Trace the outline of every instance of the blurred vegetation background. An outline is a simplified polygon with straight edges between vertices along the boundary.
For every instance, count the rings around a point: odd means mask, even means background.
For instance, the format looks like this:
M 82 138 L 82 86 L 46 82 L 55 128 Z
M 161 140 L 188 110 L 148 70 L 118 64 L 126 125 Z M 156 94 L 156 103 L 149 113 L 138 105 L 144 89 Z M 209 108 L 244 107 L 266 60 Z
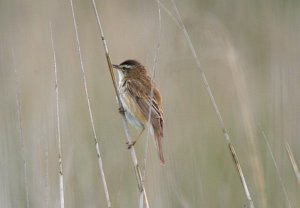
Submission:
M 59 207 L 58 156 L 54 75 L 49 24 L 51 20 L 57 59 L 63 162 L 64 171 L 65 207 L 106 207 L 102 183 L 98 173 L 97 159 L 84 91 L 79 59 L 77 52 L 70 2 L 58 0 L 0 0 L 0 206 L 4 208 L 17 207 L 26 207 L 26 194 L 23 159 L 27 166 L 29 207 Z M 300 163 L 300 127 L 300 58 L 300 2 L 293 0 L 240 1 L 236 0 L 188 0 L 176 2 L 219 106 L 239 158 L 256 207 L 268 208 L 300 207 L 300 188 L 285 148 L 286 141 L 290 146 L 298 165 Z M 165 127 L 164 150 L 166 157 L 166 167 L 160 167 L 152 137 L 150 138 L 145 183 L 148 193 L 150 207 L 196 207 L 244 207 L 246 200 L 238 175 L 197 68 L 182 32 L 162 9 L 162 33 L 158 67 L 155 80 L 164 98 Z M 91 103 L 110 195 L 113 207 L 138 207 L 139 196 L 130 155 L 125 144 L 125 136 L 95 17 L 91 1 L 74 0 L 74 5 Z M 142 0 L 127 0 L 119 1 L 97 0 L 97 4 L 113 63 L 119 63 L 129 58 L 137 59 L 152 69 L 158 35 L 158 7 L 156 1 Z M 21 144 L 16 97 L 17 79 L 14 68 L 19 78 L 24 151 Z M 143 167 L 146 139 L 141 139 L 135 147 Z M 275 167 L 272 157 L 262 133 L 265 134 L 279 171 Z M 166 7 L 175 14 L 169 0 L 162 0 Z M 132 136 L 137 135 L 138 131 L 131 128 Z

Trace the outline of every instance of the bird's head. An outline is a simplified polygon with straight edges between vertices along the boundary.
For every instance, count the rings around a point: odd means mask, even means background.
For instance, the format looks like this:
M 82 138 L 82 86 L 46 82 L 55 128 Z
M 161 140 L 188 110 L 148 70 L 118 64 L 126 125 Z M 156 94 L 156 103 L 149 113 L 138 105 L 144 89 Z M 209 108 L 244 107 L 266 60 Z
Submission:
M 134 76 L 135 75 L 139 75 L 147 73 L 145 68 L 142 64 L 135 60 L 127 60 L 118 65 L 113 64 L 113 68 L 117 69 L 120 72 L 125 76 L 130 75 Z

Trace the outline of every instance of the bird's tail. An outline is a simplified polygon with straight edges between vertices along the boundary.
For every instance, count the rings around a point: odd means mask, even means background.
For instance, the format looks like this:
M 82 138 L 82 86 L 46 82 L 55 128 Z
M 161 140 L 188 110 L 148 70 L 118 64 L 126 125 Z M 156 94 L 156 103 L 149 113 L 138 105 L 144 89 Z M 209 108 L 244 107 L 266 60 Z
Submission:
M 163 154 L 162 143 L 161 138 L 159 138 L 157 139 L 158 145 L 158 151 L 159 157 L 161 164 L 161 165 L 165 165 L 164 155 Z
M 157 130 L 154 132 L 155 136 L 156 144 L 158 152 L 159 160 L 160 158 L 161 165 L 165 165 L 165 161 L 163 153 L 162 143 L 162 139 L 163 135 L 162 131 L 160 130 L 161 129 Z
M 151 121 L 151 131 L 152 135 L 154 135 L 159 158 L 160 160 L 161 165 L 165 165 L 165 161 L 163 153 L 162 143 L 163 133 L 163 125 L 161 117 L 157 118 L 152 118 Z

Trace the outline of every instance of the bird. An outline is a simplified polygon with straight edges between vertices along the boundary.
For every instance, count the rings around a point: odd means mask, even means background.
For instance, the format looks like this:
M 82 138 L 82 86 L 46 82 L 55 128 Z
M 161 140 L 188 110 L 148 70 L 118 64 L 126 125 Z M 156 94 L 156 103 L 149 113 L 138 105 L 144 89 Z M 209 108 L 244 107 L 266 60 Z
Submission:
M 117 70 L 118 74 L 118 88 L 120 100 L 122 108 L 119 109 L 120 113 L 124 113 L 127 121 L 133 126 L 141 130 L 137 138 L 130 144 L 127 145 L 129 149 L 134 145 L 141 136 L 147 125 L 149 119 L 150 134 L 154 136 L 160 162 L 163 166 L 165 162 L 162 146 L 163 130 L 164 119 L 163 119 L 162 96 L 151 79 L 147 71 L 146 67 L 136 60 L 130 59 L 125 61 L 120 64 L 113 64 L 113 68 Z

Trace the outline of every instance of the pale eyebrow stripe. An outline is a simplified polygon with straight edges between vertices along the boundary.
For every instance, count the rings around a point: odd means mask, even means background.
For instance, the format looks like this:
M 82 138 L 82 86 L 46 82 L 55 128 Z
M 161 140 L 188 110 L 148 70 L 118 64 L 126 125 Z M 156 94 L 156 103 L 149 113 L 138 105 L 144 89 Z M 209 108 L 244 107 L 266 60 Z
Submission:
M 127 65 L 121 65 L 121 67 L 130 68 L 134 67 L 130 65 L 125 64 Z

